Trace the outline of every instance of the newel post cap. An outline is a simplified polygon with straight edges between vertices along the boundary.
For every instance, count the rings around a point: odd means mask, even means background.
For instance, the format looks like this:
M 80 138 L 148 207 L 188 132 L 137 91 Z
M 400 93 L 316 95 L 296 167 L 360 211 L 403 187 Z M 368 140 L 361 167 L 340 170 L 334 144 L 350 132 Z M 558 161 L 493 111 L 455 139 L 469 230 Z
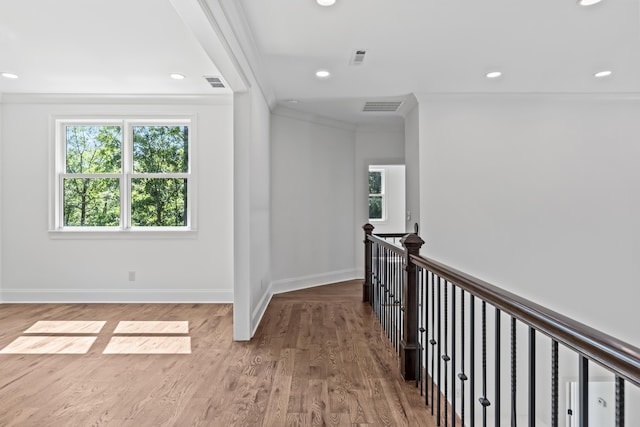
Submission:
M 420 249 L 423 244 L 425 243 L 423 239 L 421 238 L 416 234 L 408 234 L 401 238 L 400 242 L 403 246 L 404 247 L 408 249 Z
M 371 234 L 375 227 L 369 223 L 367 223 L 362 227 L 366 234 Z

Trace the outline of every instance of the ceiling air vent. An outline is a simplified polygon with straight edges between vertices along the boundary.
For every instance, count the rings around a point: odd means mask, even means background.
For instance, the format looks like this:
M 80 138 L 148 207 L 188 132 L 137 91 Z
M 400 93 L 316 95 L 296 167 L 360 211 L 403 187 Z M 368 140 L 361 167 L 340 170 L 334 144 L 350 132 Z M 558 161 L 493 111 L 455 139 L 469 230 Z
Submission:
M 216 88 L 225 88 L 225 85 L 223 81 L 218 77 L 208 76 L 204 76 L 205 80 L 209 83 L 211 87 Z
M 351 65 L 361 65 L 363 62 L 367 51 L 363 49 L 359 49 L 354 52 L 354 54 L 351 59 Z
M 402 103 L 402 101 L 380 101 L 378 102 L 366 102 L 363 109 L 363 112 L 396 112 Z

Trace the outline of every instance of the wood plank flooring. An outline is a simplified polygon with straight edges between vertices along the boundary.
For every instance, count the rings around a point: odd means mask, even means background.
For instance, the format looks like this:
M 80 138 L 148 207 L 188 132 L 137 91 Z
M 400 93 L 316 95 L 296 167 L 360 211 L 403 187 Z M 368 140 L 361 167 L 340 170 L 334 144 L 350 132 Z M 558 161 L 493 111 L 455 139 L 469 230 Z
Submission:
M 396 360 L 367 304 L 362 304 L 360 280 L 274 296 L 255 336 L 250 342 L 232 342 L 232 306 L 207 304 L 60 304 L 0 305 L 0 350 L 22 336 L 40 336 L 25 332 L 39 321 L 105 321 L 98 334 L 83 333 L 74 335 L 96 339 L 85 354 L 0 354 L 0 426 L 337 426 L 430 426 L 434 424 L 415 387 L 401 379 Z M 103 354 L 120 321 L 157 321 L 188 322 L 191 354 Z M 129 333 L 126 338 L 145 337 L 144 332 Z

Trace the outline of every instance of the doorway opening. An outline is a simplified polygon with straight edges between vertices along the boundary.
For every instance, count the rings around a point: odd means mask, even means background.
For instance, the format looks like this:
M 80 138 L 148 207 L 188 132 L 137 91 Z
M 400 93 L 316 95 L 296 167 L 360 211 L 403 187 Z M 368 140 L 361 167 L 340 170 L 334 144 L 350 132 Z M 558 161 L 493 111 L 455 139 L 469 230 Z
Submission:
M 369 165 L 368 178 L 368 203 L 369 221 L 375 228 L 376 232 L 381 233 L 393 233 L 405 231 L 406 226 L 405 221 L 406 200 L 405 199 L 405 165 Z

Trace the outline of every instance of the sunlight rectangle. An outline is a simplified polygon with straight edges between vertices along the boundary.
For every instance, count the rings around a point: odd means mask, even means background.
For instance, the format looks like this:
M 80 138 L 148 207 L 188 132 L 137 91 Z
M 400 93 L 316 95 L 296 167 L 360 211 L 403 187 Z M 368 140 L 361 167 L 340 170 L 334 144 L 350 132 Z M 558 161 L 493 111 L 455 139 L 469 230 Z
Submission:
M 47 333 L 56 334 L 98 334 L 102 329 L 106 323 L 105 321 L 38 321 L 23 333 L 30 334 L 43 334 Z
M 56 336 L 21 336 L 0 351 L 0 354 L 86 354 L 89 350 L 95 341 L 97 337 L 78 337 Z
M 102 354 L 191 354 L 191 337 L 171 337 L 149 336 L 137 337 L 139 336 L 113 336 Z
M 188 321 L 120 321 L 114 331 L 114 334 L 189 334 L 189 326 Z

